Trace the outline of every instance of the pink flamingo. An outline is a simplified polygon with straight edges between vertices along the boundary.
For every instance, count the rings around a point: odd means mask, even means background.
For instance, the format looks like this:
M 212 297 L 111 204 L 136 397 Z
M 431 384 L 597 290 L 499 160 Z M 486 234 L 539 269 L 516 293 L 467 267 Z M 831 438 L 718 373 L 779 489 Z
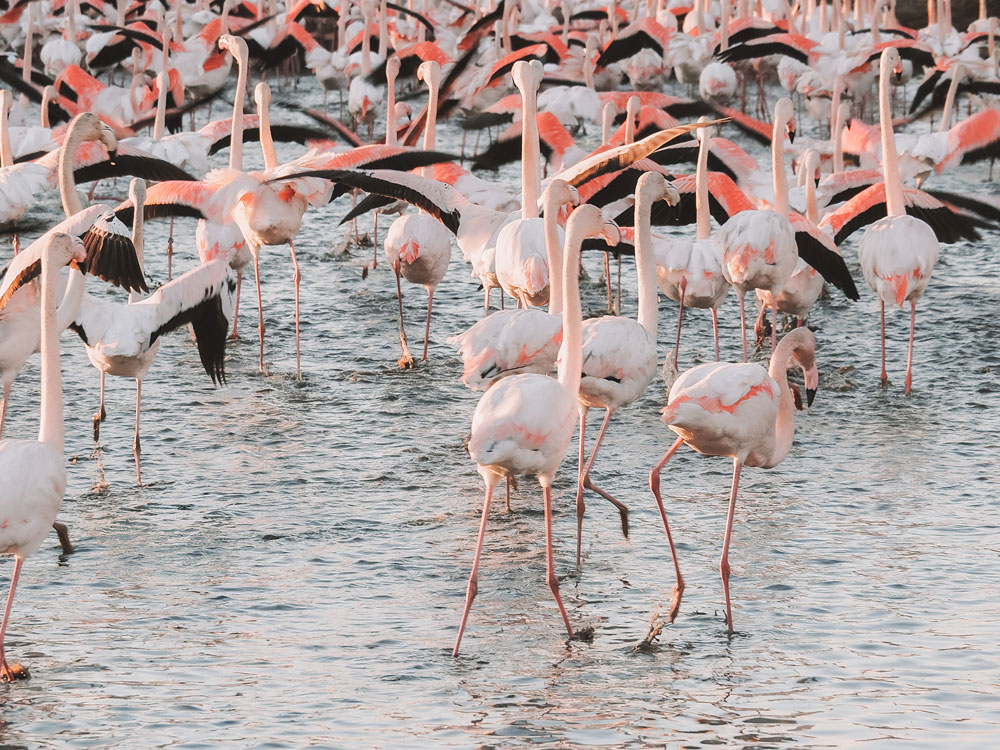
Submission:
M 818 372 L 815 365 L 815 337 L 807 328 L 797 328 L 788 333 L 773 351 L 768 370 L 755 363 L 709 363 L 697 366 L 682 373 L 670 390 L 667 406 L 662 410 L 663 420 L 679 437 L 650 472 L 649 483 L 663 522 L 675 569 L 676 582 L 668 613 L 668 621 L 673 622 L 679 610 L 684 584 L 660 491 L 660 472 L 678 449 L 685 443 L 701 454 L 733 457 L 733 477 L 720 568 L 725 597 L 728 629 L 731 636 L 733 629 L 729 584 L 730 567 L 728 559 L 739 479 L 743 465 L 772 469 L 787 456 L 794 437 L 794 397 L 788 383 L 786 371 L 791 357 L 803 368 L 808 405 L 812 403 L 818 383 Z
M 898 51 L 890 47 L 883 50 L 880 62 L 879 97 L 886 199 L 888 215 L 868 227 L 859 244 L 859 258 L 866 281 L 880 298 L 881 332 L 881 382 L 884 388 L 888 383 L 885 361 L 885 304 L 887 300 L 901 306 L 905 300 L 910 302 L 910 329 L 905 390 L 908 395 L 911 387 L 916 304 L 928 286 L 939 252 L 939 242 L 928 223 L 906 214 L 890 111 L 889 75 L 901 71 L 902 63 Z
M 576 209 L 568 221 L 563 264 L 563 341 L 558 380 L 539 374 L 525 374 L 504 378 L 486 392 L 478 403 L 473 417 L 469 451 L 485 484 L 485 497 L 475 553 L 462 617 L 453 652 L 457 656 L 472 603 L 478 591 L 477 576 L 487 518 L 495 485 L 501 478 L 521 474 L 535 474 L 543 488 L 546 538 L 547 583 L 558 607 L 569 636 L 574 633 L 559 594 L 558 578 L 553 570 L 551 484 L 571 442 L 575 421 L 576 401 L 581 377 L 582 355 L 581 306 L 579 294 L 578 269 L 582 242 L 586 237 L 603 234 L 610 243 L 617 244 L 620 234 L 617 224 L 604 220 L 598 207 L 585 205 Z
M 82 243 L 67 234 L 55 233 L 49 236 L 41 257 L 42 292 L 41 317 L 41 408 L 38 440 L 0 440 L 0 471 L 6 479 L 0 494 L 0 550 L 15 557 L 9 592 L 0 629 L 0 680 L 11 681 L 28 677 L 28 672 L 19 664 L 11 666 L 6 659 L 4 640 L 18 580 L 24 560 L 38 550 L 53 526 L 64 496 L 66 485 L 63 408 L 56 298 L 59 269 L 72 261 L 83 262 L 86 254 Z

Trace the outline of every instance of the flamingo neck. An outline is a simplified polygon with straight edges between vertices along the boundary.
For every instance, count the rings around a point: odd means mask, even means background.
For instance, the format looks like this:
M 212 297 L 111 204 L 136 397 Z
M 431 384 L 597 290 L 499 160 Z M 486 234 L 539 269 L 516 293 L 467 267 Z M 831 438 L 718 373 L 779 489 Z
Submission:
M 789 209 L 787 186 L 787 177 L 785 171 L 783 148 L 784 137 L 787 124 L 786 118 L 776 118 L 774 124 L 772 135 L 773 188 L 775 196 L 774 210 L 781 215 L 787 217 Z
M 709 138 L 706 134 L 702 139 L 700 144 L 696 169 L 696 239 L 705 240 L 711 236 L 711 229 L 709 207 L 708 180 L 707 168 L 709 144 Z
M 362 58 L 361 65 L 362 75 L 366 77 L 371 73 L 371 63 L 370 59 L 371 51 L 370 26 L 371 18 L 367 16 L 364 19 L 365 28 L 364 28 L 362 44 Z
M 563 337 L 559 354 L 558 379 L 563 388 L 572 399 L 576 399 L 580 385 L 582 369 L 582 311 L 579 292 L 579 272 L 580 252 L 585 233 L 582 227 L 569 221 L 565 241 L 563 259 Z
M 140 269 L 140 273 L 144 275 L 145 271 L 144 266 L 144 219 L 143 215 L 144 203 L 141 199 L 134 202 L 132 237 L 136 257 Z M 129 291 L 129 303 L 137 302 L 141 298 L 140 294 L 137 290 L 133 289 Z
M 987 17 L 987 5 L 986 0 L 979 0 L 979 21 L 985 21 Z
M 76 190 L 73 172 L 75 161 L 75 154 L 84 137 L 79 126 L 81 121 L 79 117 L 71 123 L 64 140 L 58 163 L 60 192 L 63 208 L 67 219 L 82 210 L 82 206 Z
M 721 5 L 720 32 L 720 49 L 724 51 L 728 49 L 729 45 L 729 28 L 731 7 L 728 0 L 722 0 Z
M 77 44 L 76 21 L 76 16 L 78 12 L 78 7 L 77 0 L 71 0 L 71 1 L 67 9 L 69 15 L 67 27 L 68 40 L 75 45 Z
M 805 188 L 807 207 L 806 213 L 810 222 L 817 225 L 819 222 L 818 209 L 816 197 L 816 185 L 813 170 L 814 165 L 810 161 L 805 168 Z
M 559 201 L 553 196 L 551 188 L 544 196 L 544 232 L 546 253 L 550 279 L 557 279 L 556 275 L 561 268 L 563 257 L 562 247 L 559 235 L 558 215 L 561 208 Z M 563 285 L 559 283 L 550 283 L 548 309 L 549 314 L 556 315 L 562 314 L 563 308 Z
M 960 63 L 953 67 L 952 76 L 943 109 L 940 125 L 940 132 L 947 132 L 951 127 L 953 110 L 958 86 L 963 76 L 964 70 L 960 67 Z
M 25 83 L 31 83 L 31 72 L 33 64 L 33 37 L 34 33 L 33 12 L 33 5 L 29 3 L 26 9 L 27 16 L 26 21 L 25 37 L 24 58 L 22 72 L 22 78 Z M 26 95 L 22 95 L 22 99 L 26 99 Z
M 891 114 L 890 91 L 890 76 L 892 72 L 883 59 L 880 70 L 879 87 L 879 103 L 881 127 L 882 155 L 886 196 L 887 216 L 902 216 L 905 212 L 905 205 L 898 167 L 898 157 L 896 149 Z
M 157 78 L 158 90 L 157 105 L 154 124 L 153 139 L 159 141 L 165 136 L 165 117 L 167 90 L 167 83 L 159 77 Z
M 86 284 L 86 278 L 82 272 L 75 268 L 70 268 L 69 279 L 62 298 L 57 309 L 57 330 L 61 332 L 71 325 L 78 316 Z
M 423 147 L 425 151 L 431 151 L 435 149 L 436 135 L 436 123 L 439 94 L 439 87 L 432 77 L 428 84 L 429 93 L 426 126 L 424 132 L 424 136 Z M 424 177 L 433 178 L 434 171 L 432 166 L 428 166 L 423 169 Z
M 787 366 L 793 350 L 791 342 L 782 339 L 775 348 L 771 358 L 767 374 L 779 385 L 778 411 L 775 424 L 775 439 L 773 451 L 766 465 L 771 468 L 776 465 L 787 456 L 792 444 L 794 435 L 794 414 L 795 410 L 794 401 L 787 379 Z
M 46 86 L 43 91 L 41 107 L 40 108 L 40 123 L 42 128 L 50 129 L 50 123 L 48 107 L 53 97 L 54 89 L 52 86 Z
M 9 134 L 9 115 L 7 106 L 0 106 L 0 167 L 7 167 L 13 165 L 14 161 L 12 151 Z
M 175 27 L 174 38 L 179 41 L 183 41 L 183 16 L 182 11 L 183 1 L 179 0 L 177 4 L 175 20 Z M 165 39 L 164 44 L 164 59 L 169 55 L 168 45 Z
M 64 449 L 64 436 L 63 403 L 59 345 L 56 308 L 56 290 L 58 282 L 59 269 L 54 260 L 51 245 L 43 250 L 42 259 L 41 354 L 41 395 L 39 441 L 50 445 L 61 454 Z
M 540 189 L 540 151 L 537 124 L 537 104 L 533 87 L 529 86 L 522 94 L 522 219 L 537 218 L 539 212 L 537 207 Z
M 656 282 L 656 265 L 652 245 L 651 220 L 652 201 L 645 191 L 639 190 L 636 195 L 635 214 L 638 222 L 635 245 L 638 288 L 638 306 L 637 321 L 650 337 L 652 341 L 656 342 L 658 315 L 658 304 Z
M 246 93 L 247 77 L 245 62 L 241 57 L 237 58 L 238 70 L 238 81 L 234 96 L 233 113 L 231 127 L 231 138 L 229 168 L 236 171 L 243 171 L 243 156 L 242 152 L 243 136 L 243 111 Z
M 381 0 L 378 7 L 379 45 L 379 51 L 383 59 L 388 60 L 387 52 L 388 48 L 387 15 L 387 0 Z
M 389 147 L 395 147 L 397 144 L 397 122 L 395 108 L 395 88 L 396 74 L 387 72 L 386 125 L 386 133 L 385 144 Z
M 258 106 L 258 121 L 262 153 L 265 165 L 265 169 L 273 169 L 278 166 L 278 160 L 270 126 L 269 111 L 269 107 L 263 103 Z

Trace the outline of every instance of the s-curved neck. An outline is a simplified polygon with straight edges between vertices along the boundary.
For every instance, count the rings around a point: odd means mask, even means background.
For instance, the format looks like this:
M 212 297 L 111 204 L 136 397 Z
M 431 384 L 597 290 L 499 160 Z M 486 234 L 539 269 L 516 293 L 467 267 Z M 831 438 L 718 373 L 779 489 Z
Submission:
M 243 111 L 245 100 L 247 80 L 247 74 L 245 62 L 241 56 L 236 57 L 238 66 L 238 80 L 234 100 L 231 128 L 231 138 L 229 168 L 238 171 L 243 171 L 242 149 L 243 135 Z
M 60 193 L 62 205 L 67 219 L 82 210 L 82 205 L 78 196 L 73 175 L 75 163 L 75 154 L 79 146 L 85 139 L 81 127 L 82 120 L 79 115 L 70 125 L 65 137 L 60 154 L 58 164 Z
M 559 235 L 558 214 L 561 207 L 559 202 L 550 189 L 544 196 L 544 230 L 546 253 L 550 280 L 558 279 L 556 274 L 562 269 L 563 253 Z M 548 309 L 549 314 L 558 315 L 562 313 L 564 304 L 563 299 L 563 283 L 550 283 Z
M 886 196 L 887 216 L 902 216 L 905 212 L 905 203 L 899 175 L 898 160 L 892 123 L 890 96 L 890 76 L 892 72 L 883 52 L 880 68 L 879 89 L 879 100 L 882 146 L 882 156 Z
M 579 391 L 582 369 L 582 311 L 580 298 L 578 269 L 580 260 L 580 252 L 585 235 L 582 226 L 571 221 L 567 226 L 563 258 L 563 338 L 560 352 L 558 370 L 558 380 L 567 393 L 575 399 Z
M 535 92 L 529 84 L 522 93 L 522 219 L 537 218 L 538 213 L 537 207 L 540 189 L 540 151 L 537 124 L 537 104 Z
M 165 119 L 166 101 L 168 84 L 165 76 L 157 76 L 157 83 L 158 88 L 157 105 L 154 124 L 153 138 L 158 141 L 164 137 L 165 131 Z
M 787 382 L 787 365 L 792 353 L 792 344 L 787 338 L 780 341 L 773 352 L 768 369 L 768 374 L 777 384 L 779 389 L 778 410 L 775 426 L 775 441 L 773 451 L 766 466 L 771 467 L 776 465 L 787 456 L 792 444 L 794 436 L 794 415 L 795 409 L 793 397 Z
M 51 445 L 61 454 L 64 449 L 63 401 L 60 364 L 59 331 L 57 326 L 56 297 L 59 269 L 54 260 L 52 247 L 47 247 L 43 250 L 42 261 L 41 378 L 41 395 L 39 441 Z
M 657 333 L 658 311 L 656 281 L 656 267 L 652 245 L 651 218 L 652 201 L 645 190 L 639 189 L 636 194 L 635 215 L 638 223 L 636 237 L 636 252 L 638 308 L 637 321 L 655 342 Z
M 71 268 L 69 274 L 69 280 L 64 291 L 62 299 L 59 303 L 57 310 L 57 331 L 62 332 L 78 317 L 86 284 L 86 278 L 82 272 L 75 268 Z
M 772 139 L 773 187 L 775 197 L 774 210 L 781 215 L 787 217 L 789 209 L 787 186 L 787 177 L 785 171 L 783 142 L 788 121 L 786 117 L 776 118 L 773 126 Z
M 278 166 L 278 160 L 270 126 L 269 109 L 265 101 L 258 102 L 258 121 L 262 153 L 266 169 L 272 169 Z
M 696 170 L 696 239 L 701 240 L 708 239 L 711 235 L 711 229 L 709 207 L 707 164 L 710 137 L 706 133 L 701 137 Z

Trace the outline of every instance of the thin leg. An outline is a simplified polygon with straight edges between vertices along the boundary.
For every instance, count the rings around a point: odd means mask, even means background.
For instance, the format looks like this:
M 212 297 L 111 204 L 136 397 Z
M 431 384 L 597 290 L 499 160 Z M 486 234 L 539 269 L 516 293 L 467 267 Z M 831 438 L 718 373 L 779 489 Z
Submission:
M 470 610 L 478 590 L 477 577 L 487 519 L 494 488 L 493 484 L 488 484 L 486 490 L 475 554 L 467 588 L 466 600 L 460 625 L 452 655 L 457 656 Z
M 254 266 L 254 270 L 259 316 L 259 372 L 264 372 L 263 356 L 264 350 L 264 341 L 265 327 L 262 304 L 259 274 L 259 258 L 257 253 L 253 253 Z
M 427 361 L 427 356 L 429 337 L 429 330 L 431 319 L 432 306 L 433 302 L 434 291 L 432 288 L 429 292 L 429 296 L 426 322 L 425 329 L 425 336 L 422 361 Z
M 778 321 L 777 300 L 777 293 L 773 297 L 774 301 L 773 310 L 771 340 L 771 352 L 773 353 L 776 347 L 776 338 Z
M 590 474 L 598 452 L 604 438 L 613 413 L 612 409 L 607 409 L 589 458 L 583 472 L 583 487 L 595 492 L 614 505 L 619 511 L 623 534 L 627 540 L 629 533 L 629 514 L 628 507 L 619 501 L 607 492 L 593 483 L 591 479 Z
M 294 295 L 295 307 L 295 325 L 296 347 L 297 369 L 297 380 L 301 380 L 300 328 L 300 308 L 299 299 L 300 271 L 294 247 L 294 241 L 289 241 L 290 253 L 293 266 Z
M 579 405 L 580 422 L 579 435 L 577 492 L 576 502 L 577 522 L 577 545 L 576 561 L 577 569 L 581 569 L 581 547 L 583 518 L 585 510 L 583 483 L 585 462 L 585 440 L 586 418 L 590 407 Z
M 10 391 L 11 383 L 6 383 L 3 388 L 3 392 L 2 401 L 0 401 L 0 437 L 2 437 L 6 411 Z
M 168 281 L 172 279 L 172 265 L 173 243 L 174 217 L 172 216 L 170 220 L 170 228 L 168 237 L 167 248 L 168 272 Z
M 401 356 L 397 361 L 397 365 L 402 369 L 411 369 L 414 365 L 414 361 L 408 347 L 404 324 L 399 261 L 397 260 L 393 267 L 396 278 L 398 306 L 399 310 L 399 337 L 401 348 Z
M 610 266 L 609 253 L 605 252 L 604 255 L 604 275 L 606 283 L 606 287 L 608 303 L 607 309 L 609 314 L 614 314 L 614 306 L 611 281 L 610 278 Z
M 726 607 L 726 613 L 729 635 L 733 634 L 733 622 L 729 587 L 730 567 L 728 559 L 728 553 L 731 539 L 737 493 L 742 464 L 739 459 L 734 458 L 733 480 L 727 517 L 727 522 L 723 545 L 722 555 L 720 561 L 720 572 L 723 583 Z
M 105 420 L 106 416 L 105 405 L 105 373 L 102 371 L 100 375 L 100 404 L 99 411 L 92 416 L 93 426 L 93 433 L 95 443 L 99 441 L 99 435 L 101 422 Z
M 29 677 L 27 670 L 19 664 L 12 666 L 6 660 L 4 645 L 5 636 L 17 584 L 23 562 L 23 558 L 17 554 L 12 574 L 9 592 L 0 629 L 0 679 L 6 682 Z
M 621 314 L 621 257 L 620 253 L 617 257 L 617 270 L 616 293 L 614 311 L 615 316 Z
M 711 311 L 713 325 L 713 329 L 715 349 L 716 361 L 720 361 L 720 353 L 719 340 L 718 323 L 717 310 L 713 307 Z
M 141 388 L 141 380 L 136 378 L 136 412 L 135 429 L 133 447 L 133 452 L 135 460 L 136 470 L 137 485 L 141 487 L 140 458 L 141 454 L 140 437 Z
M 510 502 L 511 492 L 511 488 L 512 480 L 511 475 L 508 474 L 506 477 L 505 486 L 506 486 L 505 501 L 505 509 L 508 514 L 511 509 Z
M 915 331 L 915 300 L 911 300 L 911 309 L 910 332 L 907 363 L 907 371 L 905 379 L 905 394 L 909 395 L 911 389 L 912 379 L 912 366 Z
M 231 337 L 231 339 L 235 340 L 239 339 L 237 328 L 238 321 L 239 307 L 241 295 L 241 287 L 243 271 L 239 270 L 237 277 L 237 282 L 236 299 L 234 313 L 233 327 Z
M 62 549 L 63 554 L 72 554 L 74 549 L 70 539 L 67 526 L 60 522 L 56 521 L 51 525 L 56 532 Z
M 484 285 L 485 310 L 485 314 L 487 317 L 490 313 L 490 295 L 492 288 Z
M 886 355 L 885 332 L 885 305 L 884 301 L 880 300 L 880 312 L 881 334 L 881 362 L 882 368 L 880 381 L 883 388 L 888 387 L 888 378 L 886 368 Z
M 373 211 L 374 218 L 373 241 L 373 260 L 371 266 L 373 270 L 377 268 L 378 248 L 378 211 Z
M 748 352 L 746 326 L 745 311 L 745 295 L 740 294 L 740 307 L 741 327 L 743 350 L 743 361 L 748 363 Z
M 552 541 L 551 485 L 543 485 L 546 538 L 546 557 L 547 579 L 548 586 L 555 600 L 570 638 L 574 637 L 574 632 L 560 596 L 558 578 L 554 571 L 554 563 Z
M 683 444 L 683 438 L 678 438 L 657 464 L 651 470 L 649 478 L 649 485 L 657 504 L 663 522 L 675 569 L 675 584 L 668 612 L 668 621 L 673 622 L 678 613 L 685 585 L 680 569 L 676 552 L 660 492 L 660 473 L 670 459 Z

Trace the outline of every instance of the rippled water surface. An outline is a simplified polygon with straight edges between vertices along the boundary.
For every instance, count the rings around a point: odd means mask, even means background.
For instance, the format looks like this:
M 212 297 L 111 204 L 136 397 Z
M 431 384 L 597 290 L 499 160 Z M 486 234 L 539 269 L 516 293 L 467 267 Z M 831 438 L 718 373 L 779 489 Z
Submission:
M 108 418 L 95 453 L 89 421 L 98 404 L 98 377 L 73 334 L 62 338 L 70 485 L 62 511 L 79 551 L 61 558 L 54 535 L 24 569 L 7 639 L 10 656 L 31 668 L 30 681 L 0 686 L 2 747 L 685 747 L 810 748 L 833 747 L 984 748 L 1000 738 L 997 452 L 1000 435 L 997 234 L 944 248 L 928 292 L 919 305 L 913 395 L 902 395 L 908 316 L 895 311 L 888 319 L 891 389 L 878 387 L 878 302 L 866 286 L 856 305 L 834 293 L 813 311 L 822 387 L 811 411 L 798 417 L 795 446 L 778 469 L 744 471 L 731 552 L 736 637 L 727 639 L 718 569 L 731 462 L 681 451 L 664 474 L 665 497 L 688 586 L 680 615 L 648 653 L 634 650 L 669 599 L 674 573 L 646 476 L 673 437 L 657 417 L 666 398 L 660 381 L 614 421 L 593 476 L 632 508 L 632 535 L 624 541 L 614 509 L 595 496 L 588 501 L 582 573 L 575 573 L 572 469 L 567 462 L 555 485 L 556 564 L 572 623 L 595 628 L 594 642 L 568 642 L 544 581 L 543 517 L 537 483 L 523 479 L 509 514 L 495 509 L 489 521 L 477 598 L 459 659 L 451 657 L 478 525 L 483 488 L 463 445 L 477 397 L 457 382 L 462 365 L 444 341 L 481 315 L 481 296 L 457 250 L 436 297 L 429 362 L 408 373 L 396 370 L 395 282 L 384 262 L 363 282 L 360 269 L 370 249 L 336 253 L 345 201 L 307 214 L 297 245 L 302 269 L 303 382 L 295 382 L 291 261 L 282 247 L 262 253 L 268 373 L 257 373 L 256 313 L 250 277 L 244 290 L 240 339 L 227 354 L 228 388 L 212 389 L 186 332 L 168 335 L 143 389 L 143 487 L 135 488 L 131 446 L 135 385 L 108 379 Z M 7 434 L 27 438 L 37 429 L 37 357 L 15 382 Z M 682 367 L 711 356 L 711 320 L 696 310 L 685 319 Z M 166 280 L 166 222 L 147 228 L 147 271 L 158 283 Z M 412 347 L 419 351 L 426 294 L 410 285 L 404 291 Z M 994 193 L 982 166 L 941 178 L 940 186 Z M 720 313 L 725 357 L 740 357 L 735 295 Z M 195 263 L 192 222 L 179 220 L 176 264 L 181 270 Z M 589 256 L 584 310 L 601 309 L 600 259 Z M 661 300 L 661 356 L 672 339 L 677 306 Z M 634 270 L 624 262 L 625 313 L 634 313 Z M 60 217 L 55 195 L 35 211 L 41 226 Z M 459 130 L 445 126 L 438 144 L 458 149 Z M 855 247 L 859 234 L 843 249 L 861 287 Z M 125 181 L 98 189 L 122 197 Z M 516 165 L 499 178 L 516 185 Z

